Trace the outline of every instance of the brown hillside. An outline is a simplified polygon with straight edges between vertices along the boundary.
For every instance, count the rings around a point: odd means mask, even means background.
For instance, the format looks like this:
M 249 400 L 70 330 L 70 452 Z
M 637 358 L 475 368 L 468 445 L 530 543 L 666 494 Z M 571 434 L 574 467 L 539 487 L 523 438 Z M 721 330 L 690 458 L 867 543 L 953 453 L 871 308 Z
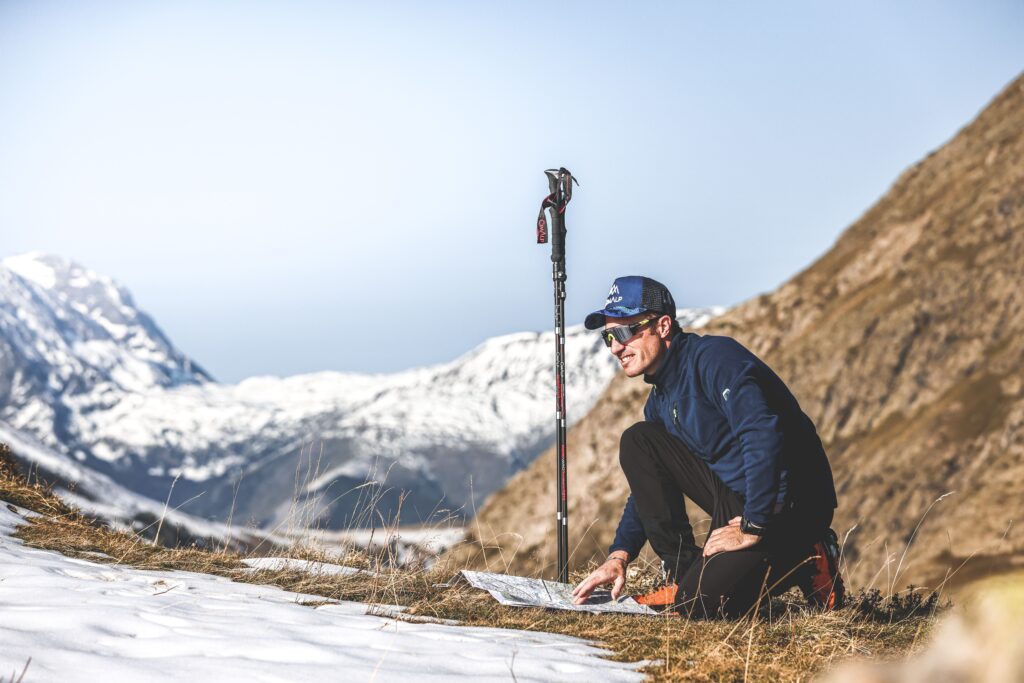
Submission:
M 833 464 L 840 500 L 835 527 L 841 536 L 856 525 L 847 542 L 848 572 L 856 585 L 922 582 L 934 585 L 972 553 L 978 553 L 957 578 L 997 571 L 1024 563 L 1024 534 L 1009 526 L 1024 513 L 1024 179 L 1024 75 L 1007 87 L 976 119 L 939 150 L 905 172 L 882 199 L 845 232 L 829 252 L 774 293 L 745 302 L 708 326 L 707 333 L 732 335 L 761 356 L 786 380 L 817 425 Z M 616 464 L 619 433 L 640 416 L 648 385 L 619 375 L 593 410 L 569 434 L 571 548 L 576 566 L 604 554 L 628 491 Z M 524 572 L 553 573 L 553 451 L 549 451 L 489 499 L 478 515 L 471 542 L 456 551 L 458 561 Z M 929 512 L 901 566 L 904 548 L 930 505 L 949 491 Z

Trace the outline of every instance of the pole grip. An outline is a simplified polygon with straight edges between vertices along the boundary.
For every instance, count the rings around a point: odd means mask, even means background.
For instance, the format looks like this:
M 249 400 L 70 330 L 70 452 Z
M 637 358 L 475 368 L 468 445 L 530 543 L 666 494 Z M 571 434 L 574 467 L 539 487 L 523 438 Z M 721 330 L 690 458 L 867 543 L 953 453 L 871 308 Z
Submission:
M 572 197 L 572 186 L 579 183 L 566 168 L 562 167 L 558 169 L 547 169 L 545 173 L 549 182 L 549 194 L 543 199 L 536 223 L 537 244 L 545 244 L 550 240 L 552 247 L 551 260 L 556 263 L 564 263 L 565 257 L 566 230 L 565 223 L 565 211 Z
M 551 214 L 550 234 L 551 248 L 551 261 L 557 263 L 563 263 L 565 260 L 565 251 L 566 233 L 564 213 L 560 212 L 557 208 L 552 208 L 550 212 Z

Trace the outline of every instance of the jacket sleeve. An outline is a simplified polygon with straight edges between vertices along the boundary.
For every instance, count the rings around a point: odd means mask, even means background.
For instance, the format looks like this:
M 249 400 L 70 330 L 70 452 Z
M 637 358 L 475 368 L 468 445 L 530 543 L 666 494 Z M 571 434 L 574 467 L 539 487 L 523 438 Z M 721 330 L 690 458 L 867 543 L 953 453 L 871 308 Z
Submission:
M 629 556 L 630 560 L 635 559 L 639 554 L 647 539 L 634 503 L 632 494 L 627 499 L 612 545 L 608 549 L 609 554 L 618 550 L 624 550 Z
M 613 542 L 608 550 L 609 554 L 618 550 L 623 550 L 627 552 L 631 560 L 637 557 L 646 542 L 647 538 L 635 506 L 633 497 L 631 494 L 627 499 Z M 652 396 L 649 396 L 644 406 L 643 412 L 645 421 L 661 424 L 653 405 Z
M 744 517 L 755 524 L 769 527 L 778 493 L 782 458 L 783 436 L 779 416 L 770 408 L 759 380 L 756 360 L 751 353 L 734 342 L 725 347 L 721 353 L 710 354 L 703 378 L 709 395 L 722 412 L 740 446 L 744 466 L 745 496 Z

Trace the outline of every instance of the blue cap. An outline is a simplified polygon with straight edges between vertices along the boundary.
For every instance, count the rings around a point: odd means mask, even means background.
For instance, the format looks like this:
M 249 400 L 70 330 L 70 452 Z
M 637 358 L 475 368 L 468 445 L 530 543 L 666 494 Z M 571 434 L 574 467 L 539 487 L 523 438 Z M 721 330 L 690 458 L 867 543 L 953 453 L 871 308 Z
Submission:
M 585 320 L 585 328 L 593 330 L 604 326 L 606 317 L 623 318 L 649 312 L 664 314 L 675 318 L 676 312 L 675 302 L 667 287 L 652 279 L 642 276 L 625 276 L 614 279 L 603 309 L 590 313 Z

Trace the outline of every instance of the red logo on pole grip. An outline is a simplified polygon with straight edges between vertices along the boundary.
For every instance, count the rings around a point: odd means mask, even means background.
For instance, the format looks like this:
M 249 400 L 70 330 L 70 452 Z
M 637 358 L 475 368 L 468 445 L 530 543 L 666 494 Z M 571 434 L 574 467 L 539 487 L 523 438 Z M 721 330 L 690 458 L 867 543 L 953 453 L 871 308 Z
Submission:
M 543 244 L 547 243 L 548 238 L 547 231 L 547 222 L 545 218 L 539 218 L 537 225 L 537 244 Z

